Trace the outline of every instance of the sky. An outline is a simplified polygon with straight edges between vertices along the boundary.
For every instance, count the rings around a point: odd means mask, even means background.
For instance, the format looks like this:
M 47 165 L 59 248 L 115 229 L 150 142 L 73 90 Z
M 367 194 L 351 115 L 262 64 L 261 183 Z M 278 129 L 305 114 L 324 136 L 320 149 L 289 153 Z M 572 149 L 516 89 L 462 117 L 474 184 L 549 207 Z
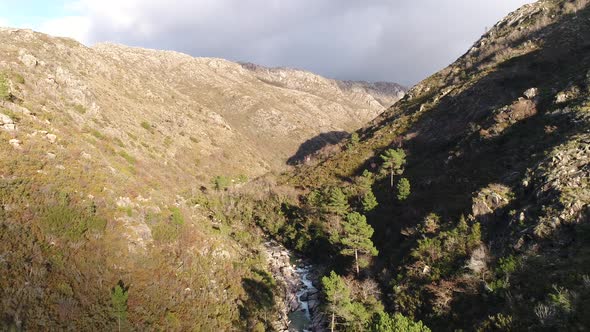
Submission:
M 0 26 L 28 28 L 58 36 L 71 37 L 89 46 L 99 42 L 109 41 L 134 46 L 180 51 L 195 56 L 216 57 L 274 67 L 281 66 L 308 70 L 327 77 L 345 80 L 391 81 L 410 86 L 443 68 L 460 56 L 490 27 L 507 14 L 532 0 L 101 0 L 0 0 Z

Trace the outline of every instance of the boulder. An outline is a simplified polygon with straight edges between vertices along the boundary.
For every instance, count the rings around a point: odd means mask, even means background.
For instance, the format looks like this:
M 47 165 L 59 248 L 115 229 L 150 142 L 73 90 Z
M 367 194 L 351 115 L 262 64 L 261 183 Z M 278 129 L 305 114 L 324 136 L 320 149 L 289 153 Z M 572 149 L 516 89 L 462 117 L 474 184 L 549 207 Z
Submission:
M 45 136 L 48 141 L 52 144 L 56 143 L 57 139 L 57 136 L 54 134 L 46 134 L 46 136 Z
M 20 140 L 16 139 L 10 139 L 9 142 L 9 144 L 13 146 L 15 148 L 20 148 L 20 146 L 22 142 Z
M 536 88 L 530 88 L 524 92 L 524 96 L 528 99 L 533 99 L 538 96 L 538 89 Z
M 38 62 L 37 58 L 32 55 L 28 53 L 23 49 L 22 48 L 19 52 L 19 60 L 26 66 L 30 68 L 33 68 L 37 66 L 39 62 Z
M 0 113 L 0 125 L 11 124 L 13 124 L 14 123 L 12 119 L 8 116 L 4 114 Z

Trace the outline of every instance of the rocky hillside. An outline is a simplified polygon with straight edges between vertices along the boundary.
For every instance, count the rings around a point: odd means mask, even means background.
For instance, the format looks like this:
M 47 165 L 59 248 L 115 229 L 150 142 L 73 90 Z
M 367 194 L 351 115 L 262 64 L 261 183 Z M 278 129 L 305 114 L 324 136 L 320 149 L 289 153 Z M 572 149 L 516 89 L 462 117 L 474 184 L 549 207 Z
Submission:
M 302 151 L 300 145 L 322 134 L 341 139 L 386 109 L 378 100 L 394 100 L 401 96 L 400 91 L 387 92 L 340 87 L 337 83 L 306 72 L 304 80 L 287 75 L 286 82 L 299 82 L 287 87 L 267 81 L 242 65 L 219 59 L 195 58 L 183 54 L 103 44 L 88 48 L 72 40 L 16 29 L 0 29 L 0 261 L 0 330 L 114 330 L 121 326 L 121 330 L 233 330 L 272 328 L 278 321 L 276 298 L 281 292 L 267 269 L 260 231 L 238 214 L 227 220 L 220 214 L 237 210 L 233 206 L 216 213 L 221 201 L 203 198 L 218 193 L 221 197 L 256 176 L 285 168 L 287 159 Z
M 320 155 L 284 181 L 305 190 L 303 208 L 309 221 L 302 224 L 315 231 L 309 243 L 332 243 L 332 259 L 347 257 L 340 250 L 350 242 L 334 241 L 334 233 L 341 234 L 349 221 L 325 212 L 318 217 L 317 206 L 329 212 L 344 194 L 351 210 L 365 213 L 375 233 L 371 238 L 379 253 L 361 279 L 369 278 L 380 282 L 383 302 L 388 310 L 421 320 L 435 330 L 586 330 L 590 324 L 587 313 L 590 302 L 590 249 L 588 241 L 590 214 L 590 10 L 587 1 L 544 0 L 522 7 L 499 22 L 453 64 L 413 87 L 402 100 L 358 132 L 360 140 L 341 143 L 338 152 Z M 355 275 L 337 264 L 335 268 L 341 275 Z M 373 192 L 379 205 L 373 209 L 371 198 Z M 347 318 L 341 317 L 340 323 L 346 324 Z
M 268 68 L 249 63 L 243 63 L 242 66 L 247 69 L 252 71 L 260 80 L 280 87 L 308 92 L 308 93 L 339 102 L 346 100 L 351 100 L 361 105 L 371 105 L 375 107 L 381 106 L 387 108 L 391 106 L 405 95 L 406 88 L 396 83 L 386 82 L 378 82 L 372 83 L 360 81 L 341 81 L 325 78 L 306 71 L 287 68 Z
M 198 164 L 190 173 L 204 182 L 213 173 L 235 176 L 242 174 L 249 176 L 261 175 L 271 170 L 279 170 L 296 151 L 301 143 L 322 133 L 352 131 L 375 117 L 403 95 L 402 87 L 388 91 L 384 89 L 340 88 L 339 83 L 307 72 L 292 71 L 281 73 L 282 85 L 273 79 L 246 69 L 239 64 L 220 59 L 191 57 L 180 53 L 148 50 L 109 44 L 101 44 L 88 48 L 71 40 L 51 37 L 24 30 L 4 29 L 0 31 L 2 62 L 1 71 L 21 75 L 26 82 L 13 89 L 17 104 L 40 116 L 55 117 L 47 131 L 59 128 L 58 121 L 67 122 L 68 129 L 94 131 L 129 144 L 126 151 L 140 161 L 156 162 L 171 169 L 185 170 Z M 19 126 L 21 134 L 27 131 L 24 126 Z

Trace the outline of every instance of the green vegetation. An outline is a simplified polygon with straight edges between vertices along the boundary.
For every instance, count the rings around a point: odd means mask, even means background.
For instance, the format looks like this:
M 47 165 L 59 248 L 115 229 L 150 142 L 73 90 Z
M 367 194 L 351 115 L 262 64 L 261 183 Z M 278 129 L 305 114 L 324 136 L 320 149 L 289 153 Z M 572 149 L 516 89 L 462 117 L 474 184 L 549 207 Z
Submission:
M 106 225 L 106 221 L 98 216 L 89 214 L 76 209 L 64 204 L 65 205 L 60 204 L 46 208 L 41 219 L 41 227 L 46 233 L 58 237 L 64 237 L 73 241 L 79 241 L 86 232 L 102 232 Z
M 122 150 L 117 154 L 123 158 L 130 164 L 133 165 L 137 163 L 137 162 L 136 158 L 130 155 L 130 154 L 123 150 Z
M 327 203 L 325 207 L 325 211 L 338 215 L 343 216 L 347 214 L 350 208 L 348 201 L 346 196 L 340 188 L 335 187 L 330 190 L 330 194 Z
M 366 214 L 367 213 L 375 209 L 378 205 L 377 199 L 375 195 L 374 195 L 372 191 L 368 191 L 363 195 L 362 204 L 363 210 Z
M 153 134 L 155 131 L 153 127 L 150 123 L 146 121 L 142 121 L 140 124 L 142 128 L 148 131 Z
M 77 104 L 73 106 L 74 111 L 75 111 L 80 114 L 83 115 L 87 113 L 87 109 L 82 105 L 81 104 Z
M 21 85 L 25 84 L 25 79 L 21 74 L 17 73 L 15 73 L 14 76 L 15 81 L 17 84 L 21 84 Z
M 371 327 L 371 332 L 430 332 L 431 330 L 427 327 L 420 321 L 414 322 L 406 317 L 398 313 L 392 316 L 384 312 L 378 312 L 373 319 L 373 323 Z
M 8 79 L 5 74 L 1 73 L 0 74 L 0 100 L 9 100 L 11 96 L 10 87 Z
M 406 178 L 401 178 L 397 184 L 397 198 L 399 201 L 403 201 L 407 199 L 409 197 L 411 189 L 409 180 Z
M 346 321 L 351 319 L 351 315 L 350 313 L 352 304 L 351 302 L 349 289 L 340 276 L 338 276 L 333 270 L 329 276 L 322 277 L 322 285 L 325 296 L 327 310 L 330 315 L 330 330 L 335 331 L 337 320 L 341 320 Z
M 390 186 L 393 187 L 394 183 L 394 175 L 399 175 L 403 173 L 404 167 L 406 163 L 406 154 L 404 150 L 400 149 L 387 149 L 380 157 L 383 161 L 381 168 L 383 172 L 389 172 L 390 176 Z
M 231 184 L 231 179 L 227 178 L 229 177 L 219 175 L 219 176 L 214 177 L 212 181 L 215 190 L 220 191 L 226 190 Z
M 367 224 L 366 217 L 356 212 L 354 212 L 347 215 L 343 225 L 343 233 L 337 241 L 344 247 L 341 251 L 342 255 L 354 256 L 355 260 L 355 267 L 357 275 L 360 273 L 359 265 L 359 253 L 374 256 L 378 255 L 378 251 L 374 246 L 371 240 L 371 237 L 374 232 L 373 228 Z
M 347 145 L 348 149 L 350 149 L 358 145 L 360 141 L 360 138 L 357 132 L 353 132 L 350 137 L 349 142 Z
M 127 302 L 129 294 L 128 293 L 128 288 L 124 286 L 122 282 L 119 282 L 113 289 L 111 294 L 111 298 L 113 309 L 114 316 L 116 317 L 118 325 L 118 330 L 121 331 L 121 325 L 125 323 L 127 318 Z

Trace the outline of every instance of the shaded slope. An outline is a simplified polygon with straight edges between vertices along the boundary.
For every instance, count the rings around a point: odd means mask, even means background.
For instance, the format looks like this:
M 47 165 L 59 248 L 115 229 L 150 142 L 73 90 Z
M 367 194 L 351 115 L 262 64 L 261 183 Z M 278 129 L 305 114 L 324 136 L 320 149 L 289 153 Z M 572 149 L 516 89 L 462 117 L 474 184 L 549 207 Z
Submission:
M 523 7 L 497 24 L 455 63 L 412 88 L 406 97 L 359 132 L 361 142 L 329 157 L 320 158 L 312 165 L 302 167 L 286 182 L 309 189 L 327 185 L 347 187 L 365 170 L 377 173 L 382 162 L 379 156 L 388 148 L 402 147 L 409 155 L 404 174 L 412 183 L 412 193 L 407 201 L 398 202 L 385 177 L 373 187 L 380 204 L 376 212 L 369 214 L 369 220 L 376 230 L 374 239 L 381 253 L 373 271 L 379 271 L 384 293 L 391 295 L 390 308 L 427 320 L 429 326 L 445 329 L 482 327 L 503 329 L 533 327 L 537 329 L 568 328 L 577 329 L 588 323 L 583 317 L 589 296 L 583 282 L 589 271 L 586 240 L 590 186 L 589 110 L 590 102 L 590 13 L 585 1 L 541 1 Z M 480 223 L 482 230 L 483 248 L 455 258 L 448 241 L 461 215 L 467 216 L 469 224 Z M 436 233 L 424 233 L 424 222 L 432 212 L 442 217 Z M 502 275 L 501 257 L 516 257 L 518 269 Z M 566 297 L 570 307 L 567 312 L 552 300 L 558 296 Z M 468 265 L 475 260 L 485 268 L 473 270 Z M 508 280 L 505 288 L 497 287 L 497 278 Z M 529 284 L 530 277 L 537 281 Z

